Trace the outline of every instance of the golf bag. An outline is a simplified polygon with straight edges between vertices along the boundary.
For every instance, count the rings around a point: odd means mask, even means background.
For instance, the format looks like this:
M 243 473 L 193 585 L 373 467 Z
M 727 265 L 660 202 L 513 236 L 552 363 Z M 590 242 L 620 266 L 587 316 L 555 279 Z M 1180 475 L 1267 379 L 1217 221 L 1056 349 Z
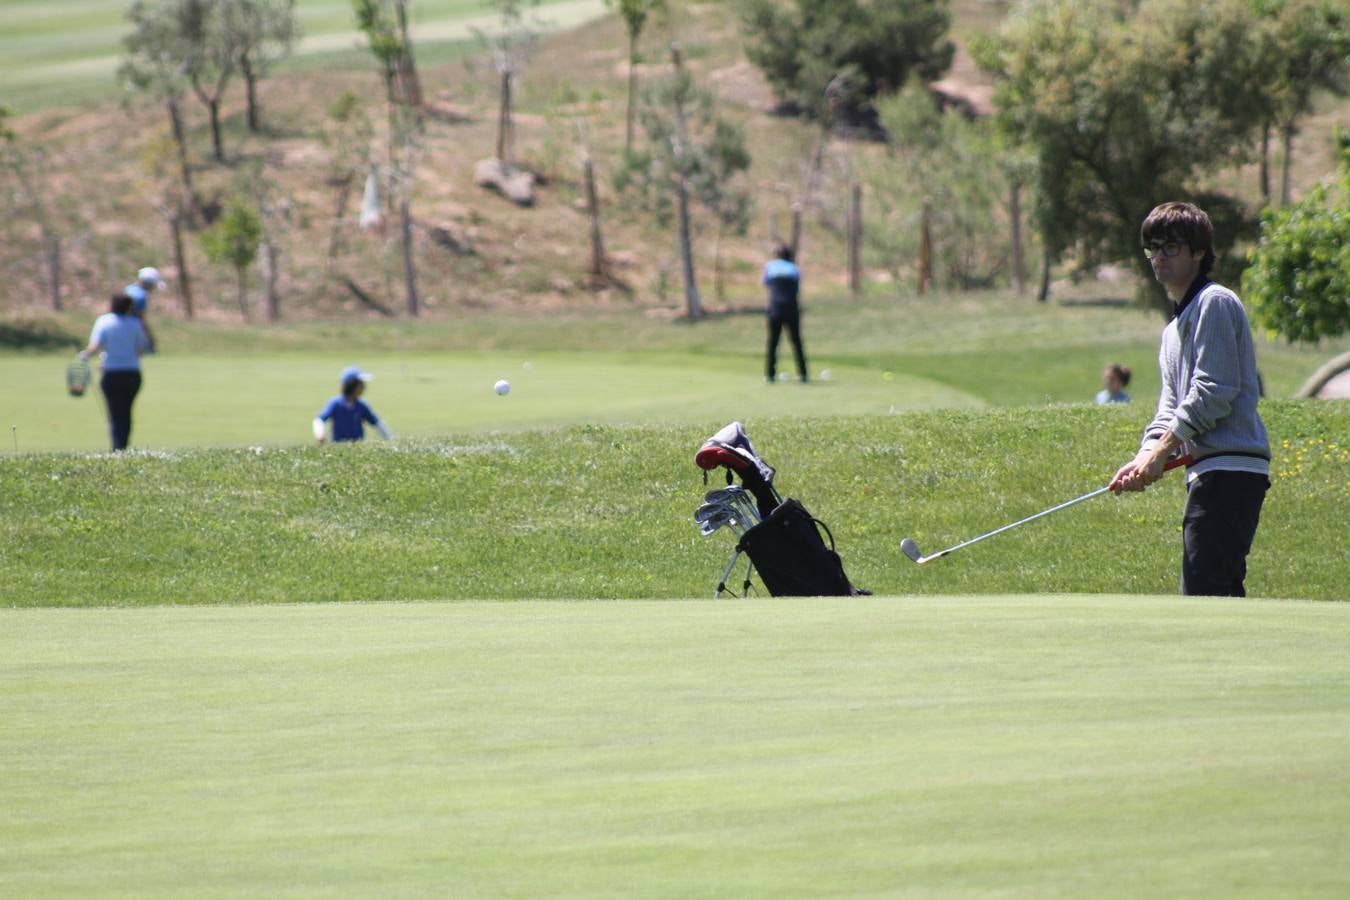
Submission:
M 871 593 L 853 586 L 844 570 L 841 558 L 835 550 L 833 536 L 828 527 L 812 516 L 799 501 L 788 497 L 768 516 L 742 536 L 736 549 L 747 554 L 765 586 L 773 596 L 854 596 Z M 819 532 L 823 527 L 830 540 L 828 547 Z
M 754 496 L 760 519 L 741 535 L 718 589 L 719 596 L 724 587 L 726 578 L 740 554 L 744 552 L 772 596 L 857 596 L 871 593 L 853 585 L 848 578 L 828 527 L 812 516 L 798 500 L 780 498 L 772 483 L 776 471 L 761 459 L 746 435 L 740 422 L 733 422 L 706 440 L 696 455 L 695 462 L 706 473 L 721 466 L 727 470 L 727 483 L 731 484 L 734 476 L 739 476 L 745 490 Z M 828 547 L 820 532 L 822 527 L 829 538 Z M 748 570 L 744 587 L 748 590 L 750 581 Z

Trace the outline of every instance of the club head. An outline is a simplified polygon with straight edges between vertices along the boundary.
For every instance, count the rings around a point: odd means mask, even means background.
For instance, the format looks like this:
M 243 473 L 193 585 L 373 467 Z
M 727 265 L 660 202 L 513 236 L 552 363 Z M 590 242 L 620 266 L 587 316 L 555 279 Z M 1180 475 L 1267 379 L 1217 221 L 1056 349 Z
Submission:
M 718 488 L 708 491 L 705 496 L 706 503 L 727 503 L 734 502 L 749 495 L 743 488 L 734 485 L 723 488 Z
M 921 563 L 923 560 L 922 555 L 915 541 L 911 538 L 906 537 L 901 541 L 900 548 L 904 554 L 916 563 Z
M 732 511 L 730 507 L 725 504 L 717 503 L 706 503 L 696 509 L 694 515 L 694 521 L 700 524 L 707 521 L 712 517 L 721 514 L 730 514 Z
M 701 525 L 701 531 L 704 536 L 708 535 L 724 526 L 728 525 L 734 521 L 734 516 L 729 510 L 719 509 L 707 518 Z

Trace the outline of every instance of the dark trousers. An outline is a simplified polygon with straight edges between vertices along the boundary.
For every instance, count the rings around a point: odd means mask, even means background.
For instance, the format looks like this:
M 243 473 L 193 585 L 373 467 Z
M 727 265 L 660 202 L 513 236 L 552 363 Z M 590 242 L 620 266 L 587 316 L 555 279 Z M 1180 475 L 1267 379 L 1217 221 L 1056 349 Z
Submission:
M 800 313 L 797 307 L 783 310 L 770 309 L 768 316 L 768 335 L 766 365 L 766 376 L 768 380 L 775 380 L 777 372 L 777 349 L 782 330 L 786 328 L 793 346 L 798 372 L 802 381 L 807 381 L 807 365 L 800 330 Z
M 128 445 L 132 424 L 132 404 L 142 385 L 142 377 L 140 372 L 135 370 L 104 371 L 100 385 L 106 400 L 109 421 L 111 444 L 113 451 L 125 450 Z
M 1236 471 L 1213 471 L 1201 475 L 1189 485 L 1183 523 L 1184 549 L 1181 588 L 1184 595 L 1225 596 L 1245 597 L 1246 561 L 1258 526 L 1260 511 L 1270 483 L 1265 475 Z

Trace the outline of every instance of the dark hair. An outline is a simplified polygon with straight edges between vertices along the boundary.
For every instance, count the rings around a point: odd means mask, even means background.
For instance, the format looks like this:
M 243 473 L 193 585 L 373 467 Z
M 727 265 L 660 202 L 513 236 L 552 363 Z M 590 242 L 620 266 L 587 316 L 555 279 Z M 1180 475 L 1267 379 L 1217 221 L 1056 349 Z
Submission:
M 126 315 L 130 312 L 133 306 L 133 301 L 131 297 L 125 293 L 117 293 L 112 296 L 110 306 L 111 312 L 119 316 Z
M 346 398 L 352 397 L 355 393 L 358 387 L 365 383 L 359 377 L 352 377 L 345 380 L 342 384 L 342 395 Z
M 1108 366 L 1108 371 L 1112 372 L 1120 382 L 1122 386 L 1128 386 L 1132 374 L 1130 368 L 1118 363 L 1113 363 Z
M 790 262 L 794 261 L 794 252 L 792 247 L 786 244 L 782 244 L 776 249 L 775 254 L 777 258 Z
M 1183 243 L 1193 252 L 1203 251 L 1204 255 L 1200 264 L 1199 275 L 1204 276 L 1210 272 L 1216 260 L 1213 248 L 1213 226 L 1207 214 L 1197 206 L 1183 202 L 1167 202 L 1157 206 L 1148 214 L 1141 227 L 1141 241 L 1145 247 L 1155 241 L 1175 241 Z

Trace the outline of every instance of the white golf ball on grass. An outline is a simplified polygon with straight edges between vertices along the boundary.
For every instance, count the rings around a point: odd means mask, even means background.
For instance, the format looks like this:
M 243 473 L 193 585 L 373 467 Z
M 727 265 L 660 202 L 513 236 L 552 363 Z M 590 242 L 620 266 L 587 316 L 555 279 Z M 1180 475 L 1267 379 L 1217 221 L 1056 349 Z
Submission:
M 494 388 L 495 392 L 499 395 L 505 395 L 509 393 L 511 386 L 509 382 L 505 380 L 499 380 L 495 383 Z

